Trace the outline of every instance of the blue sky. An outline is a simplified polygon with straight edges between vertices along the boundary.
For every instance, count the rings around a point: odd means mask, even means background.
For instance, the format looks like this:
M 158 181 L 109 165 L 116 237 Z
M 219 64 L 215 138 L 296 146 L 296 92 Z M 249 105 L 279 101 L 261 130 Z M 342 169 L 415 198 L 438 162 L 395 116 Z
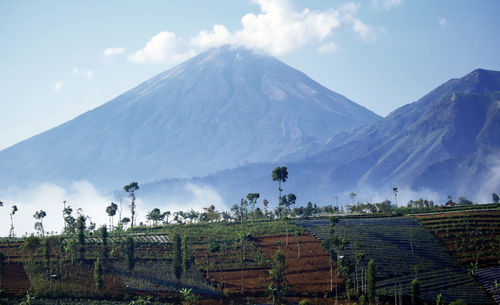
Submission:
M 500 0 L 418 0 L 310 1 L 301 0 L 277 1 L 264 0 L 178 1 L 12 1 L 0 0 L 0 107 L 0 149 L 56 126 L 106 102 L 143 81 L 212 46 L 230 43 L 261 49 L 302 71 L 323 85 L 384 116 L 398 107 L 414 101 L 448 79 L 462 76 L 477 68 L 500 70 Z

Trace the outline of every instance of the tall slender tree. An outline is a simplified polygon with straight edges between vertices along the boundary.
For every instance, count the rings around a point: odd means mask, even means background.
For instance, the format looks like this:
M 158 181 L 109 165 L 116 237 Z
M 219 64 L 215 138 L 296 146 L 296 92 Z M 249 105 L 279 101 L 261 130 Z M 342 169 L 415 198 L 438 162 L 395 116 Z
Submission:
M 44 237 L 44 230 L 43 223 L 43 219 L 46 215 L 46 212 L 42 210 L 38 211 L 33 215 L 34 218 L 38 220 L 35 224 L 35 228 L 36 230 L 41 232 L 42 237 Z
M 131 227 L 133 230 L 134 225 L 135 211 L 136 206 L 135 203 L 136 198 L 135 193 L 139 188 L 139 186 L 137 182 L 132 182 L 127 185 L 124 186 L 124 190 L 128 193 L 131 200 L 130 208 L 131 214 Z
M 110 223 L 110 230 L 113 230 L 113 219 L 116 214 L 118 207 L 116 203 L 112 202 L 111 203 L 110 205 L 106 207 L 106 213 L 108 214 Z
M 419 305 L 420 303 L 420 289 L 419 282 L 417 278 L 415 278 L 411 283 L 411 304 L 414 305 Z
M 371 259 L 368 264 L 368 272 L 367 270 L 368 276 L 368 280 L 367 278 L 368 284 L 368 297 L 370 304 L 375 304 L 376 294 L 375 288 L 376 280 L 376 276 L 375 263 L 373 259 Z
M 103 225 L 100 229 L 100 236 L 101 234 L 102 243 L 101 256 L 105 265 L 107 264 L 109 256 L 108 239 L 108 233 L 106 225 Z
M 252 223 L 253 223 L 255 206 L 257 201 L 260 196 L 260 194 L 258 193 L 249 193 L 247 196 L 248 201 L 250 205 L 250 214 Z
M 398 187 L 393 187 L 393 191 L 395 200 L 396 206 L 398 206 L 397 196 L 398 192 Z
M 273 170 L 272 175 L 272 180 L 274 181 L 278 181 L 279 185 L 278 191 L 279 189 L 279 193 L 278 204 L 281 200 L 281 194 L 283 190 L 281 186 L 282 186 L 282 183 L 286 182 L 286 181 L 288 178 L 288 172 L 287 167 L 277 167 Z
M 12 208 L 10 215 L 11 222 L 11 226 L 10 230 L 9 237 L 15 237 L 14 227 L 13 222 L 13 217 L 18 210 L 17 206 L 15 205 L 13 205 Z
M 86 217 L 82 215 L 80 215 L 77 220 L 78 241 L 79 245 L 78 251 L 79 255 L 79 259 L 82 263 L 85 257 L 85 237 L 86 221 Z

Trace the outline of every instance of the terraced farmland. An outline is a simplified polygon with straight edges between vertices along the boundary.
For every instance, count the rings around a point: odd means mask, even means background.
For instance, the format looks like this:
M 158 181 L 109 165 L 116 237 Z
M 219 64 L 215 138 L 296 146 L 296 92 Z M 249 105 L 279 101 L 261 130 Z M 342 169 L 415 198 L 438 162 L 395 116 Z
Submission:
M 480 268 L 485 267 L 498 266 L 500 261 L 500 210 L 492 210 L 488 211 L 479 211 L 448 213 L 444 213 L 428 215 L 418 215 L 414 217 L 440 240 L 450 253 L 460 261 L 464 265 L 468 265 L 477 261 Z
M 335 234 L 350 241 L 343 254 L 352 258 L 357 252 L 365 255 L 364 265 L 370 259 L 375 260 L 377 275 L 377 294 L 390 296 L 394 295 L 395 291 L 402 291 L 404 295 L 409 295 L 410 289 L 410 282 L 416 277 L 420 280 L 421 297 L 430 302 L 435 301 L 437 294 L 442 293 L 446 302 L 462 299 L 469 304 L 491 304 L 490 300 L 477 284 L 467 274 L 457 261 L 450 256 L 438 240 L 415 220 L 408 217 L 394 217 L 390 218 L 359 218 L 341 219 L 335 226 Z M 330 220 L 302 220 L 295 223 L 314 233 L 320 240 L 325 238 L 329 235 Z M 353 278 L 361 276 L 358 269 L 358 275 L 352 274 Z

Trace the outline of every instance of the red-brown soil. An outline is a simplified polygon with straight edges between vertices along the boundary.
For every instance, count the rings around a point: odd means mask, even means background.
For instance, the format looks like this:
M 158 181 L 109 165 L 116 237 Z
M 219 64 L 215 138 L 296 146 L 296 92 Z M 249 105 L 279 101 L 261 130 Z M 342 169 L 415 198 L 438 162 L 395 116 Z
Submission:
M 286 273 L 290 288 L 290 292 L 294 295 L 304 295 L 319 294 L 321 295 L 330 291 L 330 272 L 328 252 L 323 249 L 319 241 L 309 234 L 303 234 L 300 238 L 301 249 L 300 258 L 298 256 L 298 249 L 295 235 L 289 235 L 289 241 L 288 248 L 286 248 L 286 235 L 263 236 L 255 238 L 255 243 L 271 260 L 276 252 L 279 248 L 285 255 L 287 268 Z M 256 269 L 232 270 L 220 272 L 214 272 L 210 275 L 211 279 L 222 285 L 225 293 L 234 294 L 242 293 L 247 294 L 264 294 L 269 284 L 269 268 Z M 334 267 L 333 290 L 337 281 L 341 285 L 343 280 L 335 277 L 335 264 Z
M 5 263 L 3 269 L 1 273 L 1 287 L 6 295 L 24 295 L 29 289 L 30 283 L 27 275 L 21 263 Z

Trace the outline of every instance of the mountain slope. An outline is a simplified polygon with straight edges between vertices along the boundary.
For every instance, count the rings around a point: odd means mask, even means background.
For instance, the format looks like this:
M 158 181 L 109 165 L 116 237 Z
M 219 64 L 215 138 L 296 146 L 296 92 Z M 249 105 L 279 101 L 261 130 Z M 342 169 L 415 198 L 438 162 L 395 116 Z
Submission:
M 333 194 L 350 193 L 390 193 L 393 186 L 418 191 L 429 190 L 439 193 L 444 199 L 449 194 L 457 196 L 465 195 L 475 199 L 480 191 L 485 199 L 500 187 L 500 183 L 494 170 L 500 170 L 500 72 L 483 70 L 476 70 L 462 78 L 450 80 L 415 102 L 397 109 L 382 121 L 338 134 L 333 139 L 326 150 L 317 155 L 293 162 L 284 162 L 251 165 L 199 179 L 186 181 L 211 186 L 220 191 L 226 201 L 233 203 L 248 192 L 261 192 L 261 197 L 276 198 L 276 187 L 271 180 L 271 170 L 277 166 L 286 165 L 289 169 L 289 177 L 284 190 L 294 192 L 300 200 L 323 202 L 332 200 Z M 167 190 L 170 180 L 146 186 L 154 194 L 156 189 Z
M 254 53 L 248 50 L 224 46 L 203 53 L 145 82 L 105 104 L 55 128 L 13 146 L 0 152 L 0 182 L 6 185 L 43 182 L 68 183 L 73 180 L 85 179 L 97 184 L 102 189 L 116 188 L 133 180 L 142 182 L 168 177 L 188 177 L 207 174 L 247 163 L 298 159 L 318 152 L 332 135 L 344 130 L 379 120 L 377 115 L 320 85 L 302 73 L 269 56 Z

